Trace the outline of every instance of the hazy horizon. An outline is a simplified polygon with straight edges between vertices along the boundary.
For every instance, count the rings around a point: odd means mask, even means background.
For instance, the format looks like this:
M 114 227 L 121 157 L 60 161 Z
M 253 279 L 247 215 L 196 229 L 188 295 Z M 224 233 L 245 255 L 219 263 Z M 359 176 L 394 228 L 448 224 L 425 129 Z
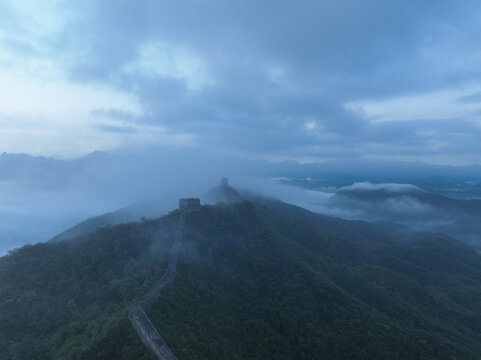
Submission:
M 0 0 L 0 325 L 0 359 L 216 359 L 221 358 L 292 359 L 481 358 L 481 1 L 357 0 Z
M 89 217 L 153 197 L 173 198 L 206 190 L 224 176 L 250 183 L 253 189 L 320 211 L 330 211 L 323 205 L 313 204 L 326 194 L 359 182 L 409 184 L 458 199 L 480 198 L 481 170 L 481 83 L 479 34 L 481 5 L 475 1 L 440 1 L 434 6 L 416 1 L 305 1 L 226 2 L 220 1 L 85 1 L 78 3 L 63 0 L 33 1 L 0 0 L 0 213 L 0 234 L 6 243 L 46 240 L 50 235 Z

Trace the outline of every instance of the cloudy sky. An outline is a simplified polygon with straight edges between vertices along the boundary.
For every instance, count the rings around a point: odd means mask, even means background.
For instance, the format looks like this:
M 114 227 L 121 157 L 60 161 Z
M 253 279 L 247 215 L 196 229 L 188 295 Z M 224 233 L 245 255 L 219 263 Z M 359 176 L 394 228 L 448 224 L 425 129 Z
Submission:
M 62 157 L 78 157 L 94 151 L 145 146 L 178 146 L 270 160 L 294 159 L 305 161 L 352 158 L 419 160 L 437 163 L 460 164 L 481 163 L 481 3 L 477 1 L 302 0 L 298 1 L 270 0 L 256 1 L 238 0 L 171 0 L 91 0 L 73 1 L 51 0 L 0 0 L 0 151 Z

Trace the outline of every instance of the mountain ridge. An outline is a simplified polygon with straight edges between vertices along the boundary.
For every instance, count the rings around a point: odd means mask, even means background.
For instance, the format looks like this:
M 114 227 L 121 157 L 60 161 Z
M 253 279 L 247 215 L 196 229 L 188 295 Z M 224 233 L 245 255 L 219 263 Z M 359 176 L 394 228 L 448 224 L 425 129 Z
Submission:
M 328 359 L 394 359 L 417 358 L 421 359 L 478 358 L 481 353 L 479 330 L 481 291 L 481 256 L 470 247 L 443 235 L 426 233 L 401 233 L 385 224 L 380 226 L 361 221 L 348 221 L 317 214 L 276 200 L 259 198 L 229 204 L 203 205 L 199 212 L 188 214 L 176 279 L 147 313 L 178 358 L 282 359 L 322 357 Z M 177 210 L 158 219 L 108 226 L 66 241 L 25 246 L 0 259 L 0 280 L 4 285 L 0 289 L 0 359 L 27 359 L 47 357 L 54 359 L 150 359 L 149 355 L 136 338 L 127 321 L 128 306 L 152 286 L 164 269 L 179 215 Z

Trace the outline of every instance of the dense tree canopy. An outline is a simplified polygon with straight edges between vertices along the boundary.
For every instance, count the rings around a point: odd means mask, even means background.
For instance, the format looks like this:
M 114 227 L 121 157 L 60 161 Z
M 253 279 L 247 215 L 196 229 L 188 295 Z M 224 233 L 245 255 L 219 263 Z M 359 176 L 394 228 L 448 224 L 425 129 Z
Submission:
M 159 300 L 149 311 L 150 317 L 179 359 L 347 359 L 478 359 L 481 353 L 481 257 L 474 250 L 440 234 L 398 234 L 388 227 L 329 218 L 278 202 L 261 200 L 252 202 L 202 207 L 201 211 L 188 214 L 177 278 L 161 295 Z M 0 259 L 0 359 L 152 359 L 131 328 L 127 318 L 128 307 L 151 287 L 164 271 L 178 218 L 178 211 L 158 219 L 106 227 L 68 241 L 25 246 Z

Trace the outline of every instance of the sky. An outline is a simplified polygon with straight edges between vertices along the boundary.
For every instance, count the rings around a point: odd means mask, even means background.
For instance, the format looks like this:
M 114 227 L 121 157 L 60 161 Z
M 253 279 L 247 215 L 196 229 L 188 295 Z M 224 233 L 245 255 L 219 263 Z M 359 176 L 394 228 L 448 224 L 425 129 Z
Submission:
M 423 161 L 442 164 L 481 164 L 481 3 L 477 1 L 302 0 L 296 1 L 205 0 L 175 1 L 145 0 L 92 0 L 74 1 L 52 0 L 0 0 L 0 151 L 67 158 L 81 157 L 96 150 L 108 151 L 149 146 L 179 147 L 277 161 L 291 159 L 305 162 L 359 158 L 368 159 Z

